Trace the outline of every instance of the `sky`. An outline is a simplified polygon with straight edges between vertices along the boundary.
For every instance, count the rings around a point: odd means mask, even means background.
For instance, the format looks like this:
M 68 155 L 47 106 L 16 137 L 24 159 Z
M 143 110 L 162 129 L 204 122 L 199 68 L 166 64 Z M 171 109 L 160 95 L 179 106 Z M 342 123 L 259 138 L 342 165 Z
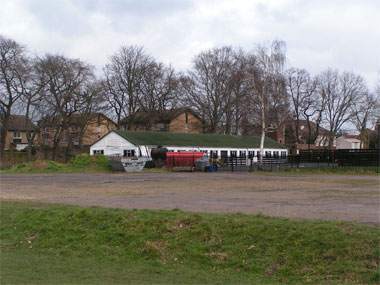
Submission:
M 191 67 L 194 56 L 205 49 L 227 45 L 252 50 L 259 45 L 269 45 L 272 40 L 284 40 L 287 45 L 287 57 L 289 66 L 308 69 L 314 75 L 329 67 L 357 73 L 363 76 L 372 89 L 380 76 L 380 0 L 139 0 L 0 0 L 0 34 L 13 39 L 26 46 L 33 54 L 56 53 L 75 58 L 79 58 L 95 66 L 99 73 L 111 55 L 119 49 L 121 45 L 143 45 L 147 53 L 164 63 L 170 64 L 178 70 L 183 71 Z

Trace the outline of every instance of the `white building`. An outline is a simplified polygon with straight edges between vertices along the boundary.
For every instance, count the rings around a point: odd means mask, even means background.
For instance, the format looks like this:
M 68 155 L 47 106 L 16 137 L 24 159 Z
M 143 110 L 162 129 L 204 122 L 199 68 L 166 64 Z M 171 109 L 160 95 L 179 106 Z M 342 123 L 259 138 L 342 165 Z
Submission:
M 361 142 L 357 135 L 342 135 L 336 139 L 336 149 L 360 149 L 361 145 L 360 147 Z
M 128 157 L 137 156 L 150 156 L 152 148 L 164 147 L 173 152 L 182 151 L 200 151 L 205 153 L 214 157 L 238 156 L 239 157 L 252 157 L 257 161 L 257 156 L 260 151 L 259 144 L 261 138 L 252 136 L 239 136 L 212 134 L 188 134 L 164 132 L 149 132 L 117 131 L 112 131 L 90 146 L 90 155 L 103 154 L 110 157 L 115 155 Z M 286 158 L 288 154 L 288 150 L 282 145 L 269 138 L 265 139 L 264 157 Z

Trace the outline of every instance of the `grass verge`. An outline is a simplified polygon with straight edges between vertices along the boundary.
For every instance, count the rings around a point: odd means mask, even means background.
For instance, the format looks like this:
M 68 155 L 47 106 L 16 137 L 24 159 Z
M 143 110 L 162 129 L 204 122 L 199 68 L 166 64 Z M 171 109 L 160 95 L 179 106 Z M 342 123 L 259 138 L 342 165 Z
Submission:
M 217 284 L 330 283 L 379 283 L 379 258 L 380 228 L 341 222 L 299 221 L 238 214 L 192 214 L 176 210 L 170 211 L 128 210 L 6 202 L 2 202 L 0 231 L 1 251 L 1 284 L 60 284 L 64 283 L 97 284 L 119 283 L 148 284 Z
M 37 160 L 35 161 L 17 164 L 10 168 L 2 170 L 0 173 L 64 173 L 87 172 L 110 172 L 111 170 L 108 160 L 105 156 L 91 156 L 87 154 L 76 155 L 69 163 L 59 163 L 54 161 L 46 160 Z

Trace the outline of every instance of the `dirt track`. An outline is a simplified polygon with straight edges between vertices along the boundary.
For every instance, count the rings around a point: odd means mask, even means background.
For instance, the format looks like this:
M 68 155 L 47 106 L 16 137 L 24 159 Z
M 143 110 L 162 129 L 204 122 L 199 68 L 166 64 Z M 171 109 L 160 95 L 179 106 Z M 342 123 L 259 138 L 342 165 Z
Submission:
M 379 177 L 373 176 L 351 176 L 333 175 L 319 176 L 315 175 L 305 176 L 297 175 L 293 176 L 263 175 L 244 173 L 148 173 L 124 174 L 73 174 L 17 175 L 1 175 L 0 191 L 0 200 L 24 200 L 92 206 L 131 208 L 172 209 L 177 208 L 190 211 L 213 212 L 230 212 L 261 213 L 267 215 L 294 218 L 304 218 L 355 221 L 380 225 L 380 196 Z

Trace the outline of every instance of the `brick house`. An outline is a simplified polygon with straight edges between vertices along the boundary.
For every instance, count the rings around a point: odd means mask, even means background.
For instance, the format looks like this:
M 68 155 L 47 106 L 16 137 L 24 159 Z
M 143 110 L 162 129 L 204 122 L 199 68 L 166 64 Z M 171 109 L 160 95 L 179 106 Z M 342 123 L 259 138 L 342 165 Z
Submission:
M 5 145 L 4 149 L 6 150 L 14 148 L 14 149 L 21 150 L 27 147 L 28 144 L 27 135 L 28 132 L 34 132 L 38 130 L 31 120 L 26 118 L 26 116 L 20 115 L 11 115 L 8 125 L 8 129 L 5 140 Z
M 74 146 L 89 146 L 106 134 L 112 130 L 117 130 L 117 124 L 105 115 L 101 113 L 91 113 L 87 119 L 85 119 L 80 115 L 75 114 L 70 118 L 69 127 L 62 135 L 59 146 L 64 147 L 68 145 L 70 136 Z M 53 141 L 56 127 L 56 118 L 51 119 L 45 119 L 40 122 L 40 136 L 39 140 L 41 145 L 49 146 L 53 146 Z
M 120 124 L 120 128 L 125 130 L 142 131 L 161 131 L 177 133 L 203 133 L 203 124 L 201 119 L 194 111 L 189 108 L 179 108 L 177 109 L 170 110 L 163 112 L 152 111 L 150 112 L 144 112 L 140 111 L 122 120 Z

